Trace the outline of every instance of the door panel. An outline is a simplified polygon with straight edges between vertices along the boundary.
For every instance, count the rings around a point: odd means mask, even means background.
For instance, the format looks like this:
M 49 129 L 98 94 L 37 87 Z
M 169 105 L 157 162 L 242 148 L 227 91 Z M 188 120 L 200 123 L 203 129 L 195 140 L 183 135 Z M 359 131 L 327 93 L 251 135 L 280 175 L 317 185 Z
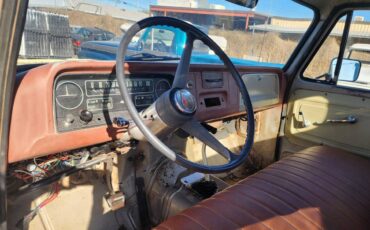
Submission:
M 297 89 L 292 95 L 290 99 L 290 107 L 288 113 L 287 127 L 286 133 L 288 137 L 299 138 L 317 144 L 321 144 L 336 147 L 360 154 L 370 156 L 370 141 L 369 137 L 370 131 L 370 106 L 369 99 L 364 97 L 335 93 L 324 92 L 320 91 L 303 89 Z M 326 120 L 338 120 L 347 118 L 348 116 L 352 116 L 356 118 L 357 122 L 353 124 L 347 123 L 331 123 Z

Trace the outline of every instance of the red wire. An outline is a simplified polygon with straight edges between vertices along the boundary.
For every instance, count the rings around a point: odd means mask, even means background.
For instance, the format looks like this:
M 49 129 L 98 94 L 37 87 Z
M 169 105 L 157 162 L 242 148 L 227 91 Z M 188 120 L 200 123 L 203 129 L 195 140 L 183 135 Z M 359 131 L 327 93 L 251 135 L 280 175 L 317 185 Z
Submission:
M 54 186 L 54 190 L 52 194 L 45 200 L 39 205 L 39 208 L 41 208 L 45 206 L 55 199 L 58 195 L 60 190 L 59 184 L 57 183 L 55 183 Z

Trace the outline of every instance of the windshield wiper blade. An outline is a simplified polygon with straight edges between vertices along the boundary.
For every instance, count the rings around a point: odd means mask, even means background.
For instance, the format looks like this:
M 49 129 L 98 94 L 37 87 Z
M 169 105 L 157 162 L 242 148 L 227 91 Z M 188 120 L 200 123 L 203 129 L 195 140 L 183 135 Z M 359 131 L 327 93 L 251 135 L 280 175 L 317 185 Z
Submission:
M 161 56 L 150 53 L 135 53 L 135 54 L 127 56 L 126 59 L 126 60 L 131 61 L 167 61 L 174 60 L 178 60 L 181 58 L 174 56 Z

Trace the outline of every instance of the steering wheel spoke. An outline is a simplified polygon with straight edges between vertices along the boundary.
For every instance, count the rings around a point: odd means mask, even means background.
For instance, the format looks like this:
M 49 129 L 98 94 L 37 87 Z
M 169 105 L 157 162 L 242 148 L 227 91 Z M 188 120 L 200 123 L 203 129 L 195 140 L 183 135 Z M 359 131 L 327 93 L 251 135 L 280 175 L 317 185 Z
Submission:
M 205 127 L 197 121 L 196 120 L 192 120 L 188 122 L 187 122 L 183 125 L 182 125 L 181 129 L 186 132 L 190 135 L 195 137 L 217 152 L 219 154 L 226 159 L 226 160 L 231 161 L 237 158 L 237 155 L 233 153 L 229 150 L 212 135 L 209 132 Z
M 193 47 L 194 41 L 195 39 L 191 33 L 187 33 L 187 36 L 185 45 L 181 58 L 177 67 L 174 79 L 172 86 L 172 88 L 185 88 L 186 84 L 187 75 L 189 71 L 189 69 L 191 58 Z

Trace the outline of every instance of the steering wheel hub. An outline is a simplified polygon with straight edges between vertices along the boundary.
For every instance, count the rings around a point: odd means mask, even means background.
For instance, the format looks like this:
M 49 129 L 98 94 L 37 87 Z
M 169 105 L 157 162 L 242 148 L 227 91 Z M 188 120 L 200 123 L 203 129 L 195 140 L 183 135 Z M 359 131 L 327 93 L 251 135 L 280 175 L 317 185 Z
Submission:
M 180 89 L 175 92 L 173 97 L 174 103 L 177 109 L 182 113 L 190 115 L 190 114 L 194 114 L 196 111 L 197 106 L 196 105 L 196 100 L 189 90 L 185 89 Z

